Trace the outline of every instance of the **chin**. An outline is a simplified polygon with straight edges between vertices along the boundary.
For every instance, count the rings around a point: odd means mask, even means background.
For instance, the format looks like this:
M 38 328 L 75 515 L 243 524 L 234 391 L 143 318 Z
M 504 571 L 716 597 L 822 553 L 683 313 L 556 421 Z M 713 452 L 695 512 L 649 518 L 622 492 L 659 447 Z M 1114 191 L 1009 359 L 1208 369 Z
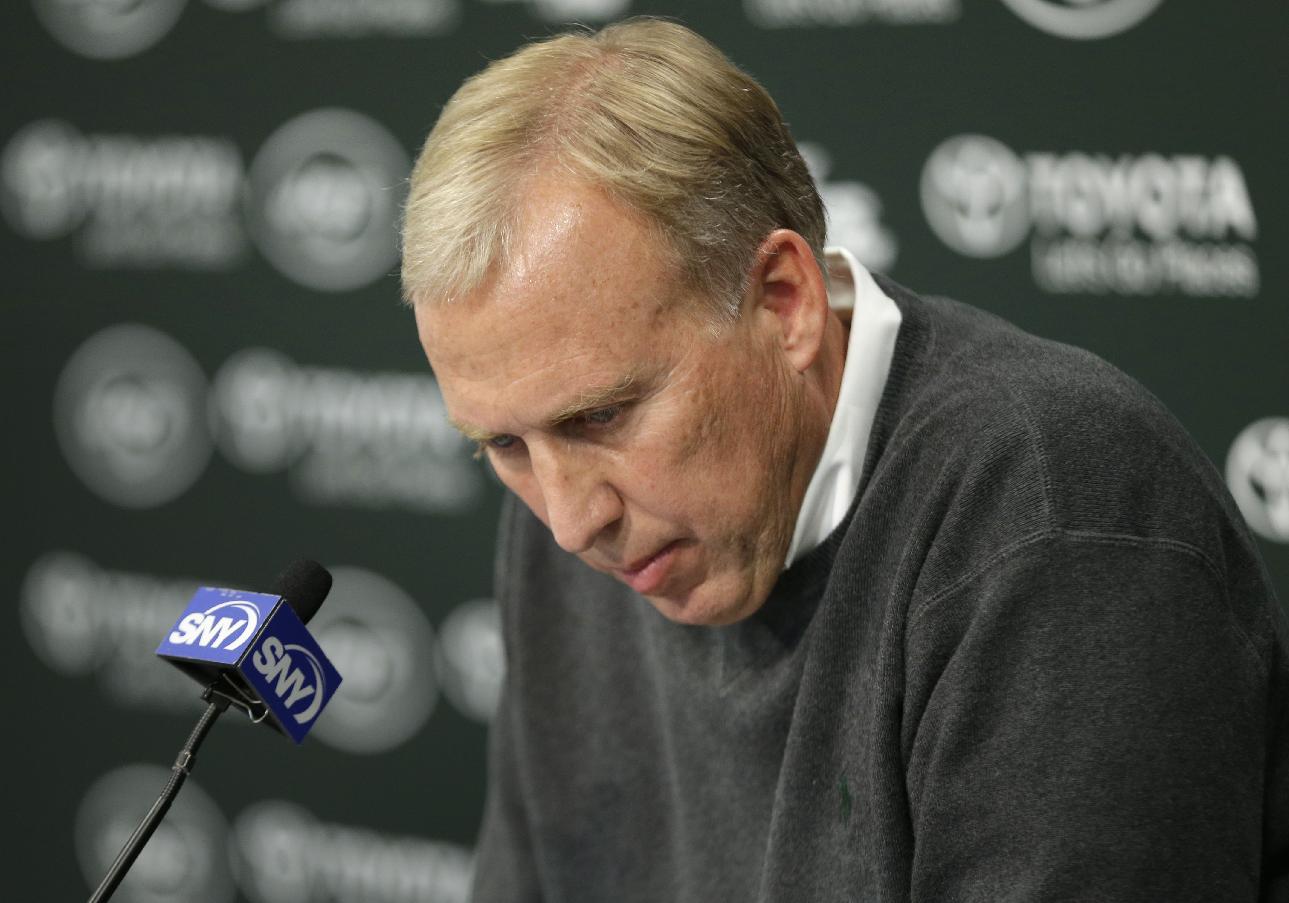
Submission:
M 747 618 L 760 608 L 765 599 L 764 594 L 756 595 L 751 587 L 739 580 L 737 586 L 721 585 L 735 582 L 706 580 L 678 597 L 664 596 L 645 596 L 660 614 L 674 623 L 690 626 L 726 626 Z

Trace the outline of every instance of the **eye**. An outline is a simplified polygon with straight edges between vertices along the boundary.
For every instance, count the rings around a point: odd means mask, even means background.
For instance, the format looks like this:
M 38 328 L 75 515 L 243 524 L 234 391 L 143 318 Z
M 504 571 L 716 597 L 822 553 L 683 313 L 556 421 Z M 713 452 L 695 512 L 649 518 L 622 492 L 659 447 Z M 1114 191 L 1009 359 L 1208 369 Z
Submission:
M 517 437 L 511 434 L 501 434 L 485 440 L 478 441 L 474 457 L 481 460 L 488 451 L 496 453 L 506 453 L 516 448 L 519 441 Z
M 588 412 L 583 415 L 584 422 L 592 426 L 604 426 L 613 422 L 620 414 L 622 410 L 622 405 L 614 405 Z

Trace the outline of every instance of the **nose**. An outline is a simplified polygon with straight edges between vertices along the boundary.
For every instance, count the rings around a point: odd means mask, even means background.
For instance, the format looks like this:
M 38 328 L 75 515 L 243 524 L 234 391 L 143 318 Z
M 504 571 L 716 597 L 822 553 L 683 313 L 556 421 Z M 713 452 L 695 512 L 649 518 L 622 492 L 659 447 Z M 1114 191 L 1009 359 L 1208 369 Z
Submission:
M 622 499 L 605 474 L 603 468 L 587 455 L 580 455 L 562 443 L 557 446 L 530 447 L 532 473 L 541 508 L 529 504 L 546 522 L 559 546 L 570 553 L 579 554 L 592 548 L 601 532 L 619 520 L 623 513 Z

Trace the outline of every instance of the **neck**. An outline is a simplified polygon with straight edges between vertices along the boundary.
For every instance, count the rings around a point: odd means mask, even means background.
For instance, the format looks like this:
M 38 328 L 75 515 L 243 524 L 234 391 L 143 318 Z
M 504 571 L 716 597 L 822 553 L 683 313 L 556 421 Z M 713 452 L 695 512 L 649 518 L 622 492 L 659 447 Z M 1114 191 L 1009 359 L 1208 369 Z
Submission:
M 839 397 L 848 344 L 848 324 L 844 323 L 837 313 L 829 310 L 823 338 L 817 357 L 806 372 L 802 403 L 799 408 L 801 415 L 792 481 L 792 523 L 794 524 L 804 498 L 806 489 L 817 467 L 825 446 Z
M 848 346 L 851 311 L 843 311 L 844 319 L 835 311 L 829 310 L 824 337 L 818 358 L 810 369 L 818 371 L 816 379 L 826 410 L 824 433 L 825 437 L 838 401 Z

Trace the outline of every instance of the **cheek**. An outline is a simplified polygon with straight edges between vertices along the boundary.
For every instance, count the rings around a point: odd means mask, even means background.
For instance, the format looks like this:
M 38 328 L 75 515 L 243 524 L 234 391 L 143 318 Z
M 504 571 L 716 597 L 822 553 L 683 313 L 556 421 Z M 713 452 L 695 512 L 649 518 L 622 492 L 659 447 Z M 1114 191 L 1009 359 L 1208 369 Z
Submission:
M 662 487 L 676 505 L 692 512 L 696 518 L 711 523 L 739 522 L 761 506 L 759 495 L 766 485 L 769 473 L 777 469 L 766 446 L 767 438 L 771 433 L 761 403 L 763 389 L 754 385 L 719 383 L 713 380 L 694 390 L 689 397 L 692 404 L 677 433 L 677 440 L 668 452 L 667 485 Z
M 785 379 L 776 361 L 760 357 L 733 371 L 728 371 L 709 381 L 697 393 L 697 408 L 707 412 L 693 432 L 694 440 L 687 450 L 693 458 L 706 460 L 726 470 L 745 475 L 764 475 L 766 471 L 775 469 L 793 429 L 787 403 Z
M 785 415 L 785 379 L 772 355 L 743 348 L 716 367 L 713 357 L 692 368 L 679 381 L 683 386 L 641 426 L 630 462 L 622 461 L 623 495 L 652 514 L 693 523 L 737 525 L 761 514 L 782 477 L 793 425 Z
M 749 393 L 757 394 L 758 386 L 728 369 L 695 374 L 691 387 L 682 398 L 682 407 L 675 419 L 674 433 L 678 436 L 674 451 L 679 466 L 711 467 L 730 459 L 737 459 L 741 448 L 747 440 L 747 426 L 744 422 L 744 412 L 740 410 L 740 398 L 745 406 L 750 402 Z

